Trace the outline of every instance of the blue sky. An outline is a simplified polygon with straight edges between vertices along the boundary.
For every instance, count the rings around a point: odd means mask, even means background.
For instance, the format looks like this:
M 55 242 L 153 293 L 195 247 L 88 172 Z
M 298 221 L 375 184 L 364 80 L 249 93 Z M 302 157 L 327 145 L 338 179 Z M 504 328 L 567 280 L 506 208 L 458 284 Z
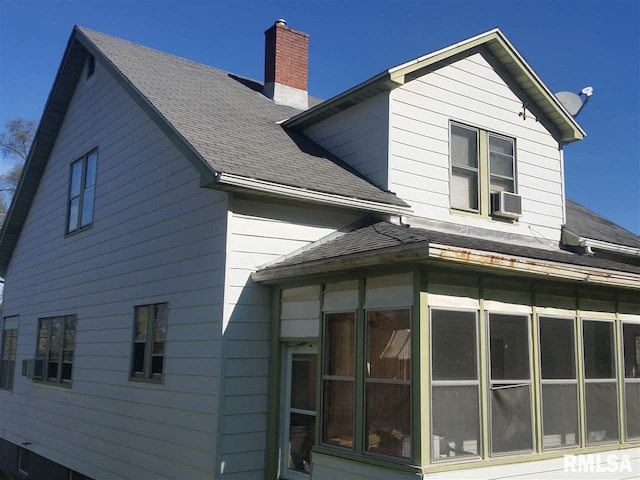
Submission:
M 310 59 L 309 88 L 311 94 L 326 99 L 390 67 L 498 26 L 502 30 L 552 91 L 578 91 L 587 85 L 594 86 L 594 97 L 577 118 L 588 134 L 587 139 L 565 147 L 566 196 L 640 235 L 640 2 L 636 0 L 460 1 L 328 1 L 193 1 L 159 0 L 61 1 L 0 0 L 0 124 L 17 116 L 39 120 L 74 23 L 262 81 L 264 32 L 277 18 L 285 18 L 289 26 L 310 33 Z M 0 171 L 7 168 L 6 162 L 0 161 Z

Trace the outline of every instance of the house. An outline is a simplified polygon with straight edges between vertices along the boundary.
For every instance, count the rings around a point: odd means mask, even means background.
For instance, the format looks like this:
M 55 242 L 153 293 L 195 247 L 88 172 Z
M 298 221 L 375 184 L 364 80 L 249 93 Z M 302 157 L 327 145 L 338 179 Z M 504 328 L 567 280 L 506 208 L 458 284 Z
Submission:
M 73 29 L 0 239 L 0 272 L 6 279 L 0 376 L 0 469 L 30 479 L 348 478 L 352 479 L 572 477 L 577 467 L 605 473 L 608 478 L 629 478 L 640 473 L 640 238 L 564 197 L 563 148 L 586 134 L 498 28 L 389 69 L 325 102 L 307 96 L 308 36 L 278 21 L 266 31 L 264 84 L 80 27 Z

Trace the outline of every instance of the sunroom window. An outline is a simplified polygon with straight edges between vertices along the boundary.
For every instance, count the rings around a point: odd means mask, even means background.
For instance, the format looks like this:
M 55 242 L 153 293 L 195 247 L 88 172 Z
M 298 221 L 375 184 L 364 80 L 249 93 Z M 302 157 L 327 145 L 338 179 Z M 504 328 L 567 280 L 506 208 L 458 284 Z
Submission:
M 626 418 L 626 440 L 640 438 L 640 324 L 624 323 L 623 328 L 624 360 L 624 382 Z
M 432 391 L 432 461 L 480 455 L 480 407 L 479 394 L 477 316 L 476 312 L 431 310 Z
M 610 321 L 583 320 L 584 355 L 585 377 L 586 428 L 588 445 L 618 441 L 618 418 L 616 373 L 614 335 L 614 323 Z
M 365 449 L 370 452 L 407 458 L 411 458 L 411 345 L 410 310 L 401 310 L 366 311 L 367 347 L 367 357 L 365 377 L 366 391 L 366 424 Z
M 325 314 L 325 330 L 323 376 L 323 408 L 322 443 L 353 449 L 354 445 L 353 413 L 354 403 L 355 371 L 355 312 Z
M 529 359 L 529 340 L 528 317 L 497 314 L 489 314 L 490 342 L 490 384 L 491 450 L 492 454 L 516 452 L 529 452 L 533 450 L 533 441 L 530 364 Z
M 571 318 L 540 317 L 539 321 L 542 409 L 542 417 L 543 449 L 577 446 L 579 442 L 578 383 L 576 373 L 576 362 L 574 332 L 575 319 Z

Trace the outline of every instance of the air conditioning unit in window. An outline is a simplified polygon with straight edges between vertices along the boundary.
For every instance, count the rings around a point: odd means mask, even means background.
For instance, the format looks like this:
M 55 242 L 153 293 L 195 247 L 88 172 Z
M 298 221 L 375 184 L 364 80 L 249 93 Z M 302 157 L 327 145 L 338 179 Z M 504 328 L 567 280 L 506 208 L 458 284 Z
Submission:
M 23 360 L 22 365 L 22 376 L 32 379 L 43 379 L 44 363 L 44 358 L 32 358 Z
M 521 197 L 516 194 L 504 191 L 491 193 L 491 214 L 494 216 L 515 219 L 519 218 L 522 214 Z

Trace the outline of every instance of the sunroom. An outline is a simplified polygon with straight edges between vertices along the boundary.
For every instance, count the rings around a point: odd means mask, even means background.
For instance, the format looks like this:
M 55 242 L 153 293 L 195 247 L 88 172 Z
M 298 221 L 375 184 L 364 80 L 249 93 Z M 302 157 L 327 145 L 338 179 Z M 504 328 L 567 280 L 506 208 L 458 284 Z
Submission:
M 508 476 L 524 472 L 563 470 L 563 456 L 604 451 L 629 456 L 636 471 L 640 442 L 640 309 L 638 268 L 571 254 L 545 252 L 525 257 L 510 255 L 508 246 L 490 252 L 461 246 L 452 235 L 448 245 L 432 241 L 439 235 L 380 223 L 373 233 L 357 231 L 256 272 L 253 279 L 272 286 L 274 314 L 272 325 L 268 435 L 280 441 L 271 443 L 267 458 L 270 478 L 403 478 L 416 475 L 446 475 L 465 469 L 474 479 L 484 475 L 468 469 L 509 466 Z M 465 255 L 446 256 L 444 250 L 466 249 Z M 480 264 L 482 255 L 493 260 Z

